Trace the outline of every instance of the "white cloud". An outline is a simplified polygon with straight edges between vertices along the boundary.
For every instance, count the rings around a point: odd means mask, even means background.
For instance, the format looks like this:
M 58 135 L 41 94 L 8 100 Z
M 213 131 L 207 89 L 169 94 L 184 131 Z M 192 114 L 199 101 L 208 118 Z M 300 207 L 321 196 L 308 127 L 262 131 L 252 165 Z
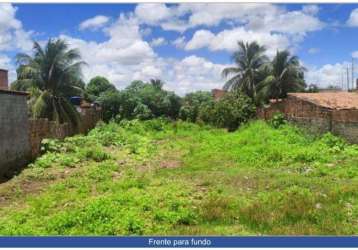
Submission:
M 310 48 L 309 50 L 308 48 L 308 53 L 311 54 L 316 54 L 320 52 L 320 49 L 318 48 Z
M 183 33 L 185 31 L 190 28 L 190 26 L 186 21 L 177 19 L 173 19 L 162 23 L 161 26 L 162 29 L 168 31 L 175 31 Z
M 221 71 L 227 65 L 216 64 L 204 58 L 193 55 L 186 57 L 182 60 L 171 58 L 162 58 L 155 54 L 147 43 L 142 39 L 138 25 L 134 19 L 122 17 L 107 31 L 110 35 L 108 40 L 102 43 L 91 42 L 62 35 L 62 37 L 69 41 L 71 46 L 79 48 L 82 54 L 83 58 L 89 65 L 83 69 L 86 81 L 97 75 L 102 75 L 106 77 L 119 88 L 121 89 L 129 85 L 132 80 L 148 80 L 152 78 L 159 78 L 166 82 L 164 87 L 181 95 L 197 90 L 210 90 L 214 88 L 222 87 L 223 83 L 221 76 Z M 140 45 L 147 49 L 131 50 L 132 44 L 142 44 Z M 125 41 L 118 40 L 124 32 L 127 35 L 122 37 Z M 124 58 L 123 54 L 126 49 L 128 52 Z
M 160 46 L 165 45 L 167 44 L 167 40 L 166 42 L 165 38 L 161 37 L 157 38 L 156 38 L 151 41 L 150 44 L 152 47 L 156 47 Z
M 32 42 L 30 37 L 32 32 L 27 32 L 23 29 L 22 24 L 19 20 L 15 17 L 17 9 L 10 4 L 5 3 L 1 3 L 0 6 L 0 51 L 7 51 L 17 49 L 24 51 L 29 51 L 32 47 Z
M 172 42 L 173 45 L 177 48 L 184 48 L 186 44 L 186 43 L 185 39 L 186 40 L 185 36 L 181 36 L 179 37 L 173 41 Z
M 184 3 L 168 7 L 164 4 L 138 4 L 135 10 L 135 15 L 144 23 L 151 25 L 159 25 L 165 30 L 172 30 L 182 32 L 190 28 L 201 26 L 215 26 L 223 22 L 239 25 L 243 25 L 253 30 L 264 30 L 268 32 L 276 31 L 277 32 L 284 32 L 292 34 L 298 33 L 302 34 L 323 28 L 323 24 L 316 16 L 319 10 L 318 6 L 314 5 L 304 5 L 302 10 L 294 11 L 289 11 L 277 5 L 262 3 Z
M 104 29 L 105 33 L 109 36 L 107 40 L 102 42 L 87 41 L 69 36 L 63 35 L 59 37 L 66 39 L 72 47 L 80 49 L 83 60 L 89 65 L 83 69 L 84 76 L 86 81 L 97 75 L 102 75 L 109 78 L 117 87 L 121 88 L 125 86 L 136 77 L 140 79 L 151 74 L 157 75 L 159 70 L 154 70 L 148 66 L 153 65 L 156 55 L 149 44 L 142 39 L 142 34 L 139 25 L 138 20 L 132 16 L 121 15 L 111 26 Z
M 90 29 L 91 30 L 96 30 L 106 25 L 109 21 L 110 20 L 109 17 L 101 15 L 98 15 L 94 17 L 86 20 L 84 21 L 79 25 L 79 29 L 82 30 Z
M 31 38 L 32 32 L 24 30 L 21 22 L 16 17 L 17 8 L 10 4 L 4 3 L 0 3 L 0 68 L 9 70 L 9 81 L 10 83 L 16 79 L 16 69 L 14 63 L 9 55 L 5 54 L 8 52 L 29 52 L 32 48 L 33 44 Z
M 316 15 L 319 11 L 319 7 L 316 5 L 305 5 L 302 7 L 302 11 L 307 14 L 312 15 Z
M 242 40 L 246 42 L 250 42 L 255 41 L 263 45 L 267 48 L 267 54 L 272 57 L 276 52 L 277 49 L 286 49 L 290 48 L 290 40 L 285 36 L 281 34 L 272 34 L 265 32 L 254 32 L 241 27 L 229 30 L 225 30 L 215 34 L 208 30 L 200 30 L 195 32 L 192 39 L 186 44 L 185 49 L 188 50 L 192 50 L 201 48 L 206 47 L 213 51 L 222 50 L 226 50 L 231 52 L 237 50 L 237 41 Z
M 171 17 L 171 11 L 165 4 L 159 3 L 146 3 L 142 4 L 138 4 L 135 9 L 135 13 L 138 18 L 143 22 L 150 24 L 156 24 L 160 21 L 167 19 Z
M 353 58 L 358 58 L 358 51 L 353 51 L 352 54 L 351 54 Z
M 136 15 L 124 15 L 122 14 L 114 24 L 104 30 L 108 37 L 106 41 L 100 43 L 92 41 L 87 41 L 69 36 L 61 35 L 74 47 L 79 48 L 84 60 L 89 64 L 83 69 L 84 76 L 86 81 L 97 75 L 102 75 L 106 77 L 119 88 L 121 89 L 129 85 L 132 80 L 148 80 L 151 78 L 159 78 L 166 82 L 164 87 L 169 90 L 172 90 L 181 95 L 197 90 L 209 90 L 222 86 L 221 72 L 225 65 L 220 64 L 216 64 L 204 58 L 193 55 L 180 60 L 172 58 L 163 58 L 158 56 L 151 47 L 165 43 L 165 39 L 161 37 L 152 40 L 150 44 L 143 39 L 143 33 L 140 27 L 141 21 Z M 182 46 L 185 42 L 185 37 L 178 37 L 175 42 L 176 46 Z
M 328 64 L 324 65 L 320 67 L 308 67 L 305 77 L 307 84 L 315 84 L 321 87 L 327 87 L 331 85 L 341 87 L 342 83 L 342 79 L 345 85 L 346 83 L 346 77 L 347 79 L 346 72 L 347 66 L 350 63 L 346 62 L 342 62 L 344 63 Z M 351 79 L 351 77 L 349 74 L 349 78 Z
M 213 50 L 211 44 L 212 46 L 213 40 L 216 37 L 211 31 L 207 30 L 199 30 L 195 32 L 191 40 L 185 45 L 185 49 L 187 50 L 191 50 L 198 49 L 205 47 L 209 47 Z
M 352 26 L 353 27 L 358 26 L 358 8 L 357 8 L 353 10 L 352 11 L 350 14 L 350 16 L 348 20 L 347 19 L 347 24 L 348 26 Z
M 244 4 L 236 3 L 214 3 L 196 4 L 182 4 L 179 8 L 186 10 L 192 14 L 189 18 L 189 23 L 191 27 L 194 27 L 200 25 L 212 26 L 220 24 L 223 20 L 235 20 L 242 23 L 246 22 L 250 17 L 255 16 L 259 16 L 269 14 L 273 15 L 279 10 L 276 6 L 268 4 L 264 4 L 248 3 Z
M 8 56 L 0 54 L 0 68 L 3 69 L 8 69 L 11 64 L 11 60 Z
M 261 18 L 252 18 L 249 22 L 247 26 L 250 29 L 257 31 L 280 32 L 290 34 L 303 34 L 321 29 L 325 26 L 315 15 L 309 14 L 303 11 L 291 11 L 289 12 L 283 12 L 276 15 L 272 15 L 270 14 L 266 15 Z
M 256 41 L 263 45 L 267 48 L 269 56 L 273 56 L 277 49 L 288 49 L 294 51 L 305 37 L 306 33 L 321 29 L 325 26 L 316 16 L 318 9 L 316 5 L 305 5 L 302 10 L 288 11 L 275 5 L 265 4 L 221 4 L 217 5 L 213 4 L 200 5 L 196 4 L 190 4 L 192 14 L 189 18 L 190 24 L 194 26 L 199 24 L 208 26 L 217 24 L 225 20 L 230 20 L 231 25 L 235 28 L 222 30 L 216 33 L 206 29 L 197 30 L 184 48 L 187 50 L 192 50 L 206 47 L 213 51 L 222 50 L 227 50 L 231 52 L 237 49 L 237 41 L 242 40 L 249 42 Z M 213 18 L 210 20 L 210 13 Z M 205 7 L 200 9 L 201 5 Z
M 10 57 L 4 54 L 1 54 L 0 52 L 0 69 L 4 69 L 8 70 L 8 76 L 9 84 L 15 80 L 16 80 L 16 69 Z
M 229 65 L 216 64 L 204 58 L 193 55 L 191 55 L 179 61 L 167 62 L 167 65 L 170 66 L 166 71 L 166 79 L 165 79 L 167 83 L 166 87 L 171 90 L 175 90 L 178 94 L 182 95 L 186 93 L 191 92 L 198 90 L 210 90 L 214 88 L 222 88 L 224 81 L 221 77 L 221 73 L 224 68 Z

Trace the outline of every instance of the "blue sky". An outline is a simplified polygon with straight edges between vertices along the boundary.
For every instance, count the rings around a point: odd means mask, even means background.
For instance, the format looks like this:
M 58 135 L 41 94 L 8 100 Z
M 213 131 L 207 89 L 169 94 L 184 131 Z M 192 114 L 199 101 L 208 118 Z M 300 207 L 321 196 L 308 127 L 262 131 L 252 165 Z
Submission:
M 307 68 L 306 79 L 308 83 L 314 83 L 324 86 L 341 84 L 342 74 L 354 56 L 358 70 L 358 5 L 344 4 L 323 4 L 319 5 L 295 4 L 212 4 L 50 4 L 0 4 L 0 67 L 10 69 L 10 80 L 16 79 L 14 55 L 20 52 L 31 53 L 32 41 L 36 40 L 43 44 L 50 37 L 66 39 L 71 46 L 79 49 L 88 66 L 83 70 L 85 81 L 96 75 L 105 75 L 119 88 L 125 87 L 134 79 L 162 78 L 166 83 L 165 87 L 180 94 L 198 90 L 208 90 L 222 86 L 225 80 L 220 77 L 221 70 L 231 64 L 230 56 L 235 49 L 237 40 L 251 41 L 255 40 L 267 47 L 267 53 L 271 58 L 278 49 L 287 49 L 299 57 L 303 65 Z

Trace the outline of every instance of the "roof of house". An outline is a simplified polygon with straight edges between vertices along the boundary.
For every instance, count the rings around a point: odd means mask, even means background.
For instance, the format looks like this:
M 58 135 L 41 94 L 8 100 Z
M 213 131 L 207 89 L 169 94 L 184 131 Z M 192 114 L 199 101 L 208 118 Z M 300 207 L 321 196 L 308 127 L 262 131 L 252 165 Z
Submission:
M 214 98 L 215 99 L 219 99 L 225 95 L 226 93 L 226 91 L 221 89 L 212 89 L 212 94 Z
M 315 104 L 320 106 L 332 109 L 358 109 L 358 93 L 354 92 L 348 92 L 341 91 L 337 92 L 333 92 L 311 93 L 289 93 L 288 96 L 292 96 L 301 99 Z

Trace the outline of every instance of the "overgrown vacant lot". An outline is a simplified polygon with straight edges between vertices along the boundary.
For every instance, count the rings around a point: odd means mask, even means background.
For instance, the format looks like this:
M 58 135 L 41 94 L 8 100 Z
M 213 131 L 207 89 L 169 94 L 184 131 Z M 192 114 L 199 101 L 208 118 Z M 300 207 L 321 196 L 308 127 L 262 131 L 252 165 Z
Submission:
M 311 234 L 354 234 L 358 232 L 358 146 L 345 144 L 338 138 L 328 135 L 318 138 L 309 137 L 293 127 L 286 125 L 276 129 L 261 121 L 255 121 L 232 133 L 221 130 L 182 122 L 172 123 L 156 120 L 144 122 L 133 121 L 120 124 L 113 123 L 99 126 L 87 135 L 68 138 L 63 142 L 49 141 L 44 146 L 47 152 L 18 176 L 0 186 L 0 235 L 211 235 Z

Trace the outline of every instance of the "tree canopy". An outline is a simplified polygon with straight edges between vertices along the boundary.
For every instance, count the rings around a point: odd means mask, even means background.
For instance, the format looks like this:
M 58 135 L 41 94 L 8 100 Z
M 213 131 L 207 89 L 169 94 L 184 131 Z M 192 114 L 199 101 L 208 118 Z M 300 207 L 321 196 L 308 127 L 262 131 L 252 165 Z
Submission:
M 255 98 L 257 93 L 257 87 L 259 80 L 260 72 L 261 67 L 269 60 L 265 54 L 265 47 L 259 45 L 257 42 L 245 43 L 242 41 L 238 41 L 238 49 L 232 56 L 235 66 L 226 68 L 222 71 L 222 75 L 226 78 L 230 77 L 228 81 L 225 83 L 224 88 L 226 90 L 242 91 L 251 98 Z
M 284 98 L 290 92 L 304 91 L 306 87 L 304 76 L 305 69 L 300 64 L 298 57 L 290 55 L 289 51 L 286 50 L 277 52 L 273 59 L 271 61 L 265 54 L 265 47 L 261 46 L 256 42 L 246 43 L 239 41 L 238 44 L 238 50 L 231 55 L 236 66 L 225 68 L 222 72 L 223 77 L 229 78 L 223 88 L 229 91 L 236 92 L 238 91 L 243 93 L 252 99 L 256 105 L 259 105 L 271 98 Z
M 103 92 L 110 91 L 116 91 L 116 89 L 114 85 L 110 83 L 108 79 L 104 77 L 100 76 L 96 76 L 90 80 L 86 87 L 86 92 L 88 95 L 90 99 L 95 99 L 100 96 Z
M 283 51 L 278 51 L 272 61 L 268 66 L 268 73 L 264 80 L 260 82 L 260 94 L 266 98 L 285 98 L 288 92 L 293 92 L 304 91 L 305 87 L 306 87 L 304 79 L 304 68 L 300 64 L 298 57 L 289 55 L 291 54 L 285 50 Z
M 21 53 L 16 55 L 18 67 L 17 71 L 18 78 L 15 84 L 15 88 L 23 89 L 36 88 L 40 92 L 32 107 L 32 113 L 35 118 L 46 118 L 61 123 L 68 122 L 74 125 L 79 125 L 79 115 L 67 99 L 71 95 L 82 92 L 83 87 L 83 83 L 81 79 L 81 68 L 84 63 L 81 59 L 79 52 L 75 49 L 70 49 L 67 43 L 61 39 L 49 39 L 46 45 L 43 47 L 38 43 L 34 41 L 33 51 L 33 55 Z

